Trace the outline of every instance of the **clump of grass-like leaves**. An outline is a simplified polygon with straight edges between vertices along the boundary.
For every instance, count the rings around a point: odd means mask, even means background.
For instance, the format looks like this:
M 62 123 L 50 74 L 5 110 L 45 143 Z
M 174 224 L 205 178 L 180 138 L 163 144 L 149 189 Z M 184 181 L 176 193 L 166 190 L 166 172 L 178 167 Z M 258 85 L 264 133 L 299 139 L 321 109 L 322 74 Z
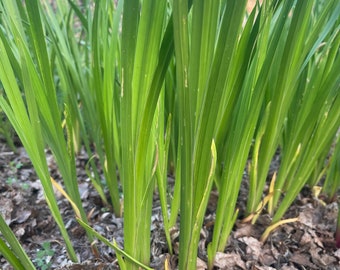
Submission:
M 246 164 L 250 156 L 250 184 L 247 210 L 250 215 L 255 214 L 262 201 L 269 167 L 275 152 L 280 149 L 281 165 L 267 197 L 269 213 L 273 215 L 272 225 L 277 224 L 301 189 L 306 184 L 315 185 L 322 173 L 327 172 L 326 188 L 333 197 L 338 187 L 336 176 L 339 146 L 335 147 L 330 169 L 325 168 L 324 163 L 340 125 L 340 93 L 339 20 L 340 4 L 337 0 L 325 1 L 268 0 L 258 4 L 249 15 L 245 12 L 247 0 L 193 1 L 172 0 L 84 1 L 82 6 L 75 1 L 56 0 L 53 8 L 48 1 L 29 0 L 25 2 L 0 0 L 0 79 L 2 87 L 0 105 L 20 139 L 30 157 L 44 188 L 46 200 L 63 236 L 71 259 L 78 260 L 60 214 L 52 184 L 70 201 L 79 222 L 86 229 L 90 241 L 96 238 L 115 249 L 121 269 L 148 268 L 150 257 L 150 230 L 154 189 L 158 189 L 162 210 L 164 228 L 170 254 L 172 251 L 170 231 L 180 213 L 179 269 L 195 269 L 200 233 L 211 190 L 217 189 L 219 196 L 212 240 L 207 249 L 208 267 L 212 269 L 216 252 L 223 251 L 238 214 L 236 203 Z M 104 202 L 118 216 L 124 216 L 124 250 L 100 235 L 89 226 L 78 191 L 75 162 L 80 147 L 84 147 L 90 157 L 87 169 L 92 183 Z M 0 251 L 10 263 L 19 269 L 30 269 L 34 267 L 5 223 L 0 220 L 0 227 L 4 240 L 0 237 Z M 50 148 L 63 178 L 62 185 L 50 178 L 44 151 L 46 147 Z M 166 179 L 169 171 L 175 175 L 174 191 Z M 93 159 L 98 157 L 103 173 L 102 177 Z M 109 191 L 110 200 L 106 199 L 105 188 Z

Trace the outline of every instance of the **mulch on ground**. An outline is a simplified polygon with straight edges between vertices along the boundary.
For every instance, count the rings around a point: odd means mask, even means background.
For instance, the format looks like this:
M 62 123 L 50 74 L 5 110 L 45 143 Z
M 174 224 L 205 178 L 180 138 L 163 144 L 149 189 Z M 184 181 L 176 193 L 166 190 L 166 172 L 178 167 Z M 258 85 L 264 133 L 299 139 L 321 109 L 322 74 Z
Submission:
M 247 193 L 246 178 L 240 192 L 238 206 L 240 210 L 240 216 L 234 227 L 226 248 L 223 253 L 218 253 L 216 257 L 215 269 L 256 269 L 260 270 L 279 269 L 340 269 L 340 250 L 335 247 L 335 241 L 334 237 L 336 225 L 338 207 L 337 203 L 326 204 L 321 200 L 315 197 L 309 188 L 304 189 L 286 214 L 285 218 L 298 217 L 298 222 L 282 225 L 271 234 L 265 243 L 260 242 L 260 237 L 270 222 L 270 217 L 265 213 L 261 214 L 255 225 L 242 222 Z M 80 263 L 73 263 L 68 259 L 65 247 L 58 228 L 51 215 L 44 199 L 42 187 L 23 148 L 19 146 L 15 153 L 0 140 L 0 212 L 10 226 L 32 260 L 38 266 L 39 259 L 50 265 L 50 269 L 119 269 L 114 251 L 99 242 L 95 243 L 99 251 L 99 256 L 95 256 L 87 239 L 84 231 L 75 220 L 75 216 L 68 202 L 57 192 L 58 204 L 78 257 Z M 84 169 L 89 157 L 82 151 L 77 158 L 79 186 L 82 199 L 92 227 L 108 239 L 114 239 L 119 245 L 123 247 L 123 219 L 115 217 L 107 206 L 103 205 L 98 195 L 92 186 Z M 168 262 L 168 269 L 176 269 L 178 260 L 178 252 L 179 230 L 175 227 L 171 232 L 175 254 L 169 255 L 162 224 L 161 209 L 156 194 L 153 207 L 151 234 L 151 266 L 156 269 L 164 269 L 164 263 Z M 218 194 L 213 191 L 201 233 L 197 263 L 197 269 L 206 269 L 206 247 L 211 239 L 215 215 L 214 211 Z M 61 180 L 51 155 L 47 153 L 51 174 L 57 181 Z M 43 243 L 49 242 L 53 255 L 40 256 L 38 252 L 44 249 Z M 0 254 L 0 270 L 12 269 Z

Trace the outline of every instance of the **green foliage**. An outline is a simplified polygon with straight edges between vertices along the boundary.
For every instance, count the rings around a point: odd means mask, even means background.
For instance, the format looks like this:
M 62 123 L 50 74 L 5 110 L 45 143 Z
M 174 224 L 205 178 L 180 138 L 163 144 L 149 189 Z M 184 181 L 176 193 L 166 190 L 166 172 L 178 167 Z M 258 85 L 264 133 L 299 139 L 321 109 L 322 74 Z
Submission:
M 47 1 L 30 0 L 26 6 L 19 1 L 0 1 L 0 80 L 4 90 L 0 95 L 0 105 L 25 147 L 42 182 L 48 204 L 64 238 L 71 258 L 77 260 L 58 209 L 50 178 L 44 152 L 45 147 L 50 148 L 63 178 L 63 187 L 56 186 L 71 203 L 79 222 L 86 230 L 90 240 L 97 238 L 115 249 L 122 269 L 147 268 L 150 258 L 150 227 L 154 189 L 158 189 L 161 205 L 165 232 L 170 252 L 172 252 L 170 230 L 180 214 L 180 236 L 179 269 L 196 269 L 197 248 L 211 189 L 216 189 L 219 194 L 213 236 L 207 250 L 209 268 L 213 267 L 216 251 L 223 251 L 238 214 L 236 204 L 247 161 L 250 157 L 248 213 L 254 213 L 262 200 L 269 168 L 275 153 L 279 150 L 281 162 L 267 211 L 273 215 L 273 224 L 279 221 L 305 183 L 315 185 L 326 170 L 324 162 L 340 124 L 340 93 L 339 21 L 340 5 L 337 0 L 325 1 L 263 1 L 249 15 L 245 15 L 246 0 L 203 1 L 199 0 L 188 1 L 178 0 L 85 1 L 82 7 L 74 1 L 55 0 L 56 8 L 52 8 Z M 124 251 L 111 243 L 89 227 L 79 194 L 76 176 L 75 160 L 80 147 L 84 147 L 90 158 L 86 168 L 93 185 L 107 207 L 112 209 L 117 216 L 124 215 Z M 338 186 L 336 177 L 339 148 L 336 145 L 326 180 L 326 191 L 333 195 Z M 168 181 L 169 172 L 175 176 L 174 187 Z M 104 180 L 93 159 L 98 157 Z M 108 189 L 110 200 L 106 198 L 104 189 Z M 5 253 L 10 254 L 9 249 L 2 245 Z
M 323 185 L 323 192 L 327 197 L 327 201 L 336 201 L 337 199 L 337 193 L 339 189 L 340 185 L 340 139 L 339 132 L 338 130 L 336 137 L 336 138 L 331 149 L 331 151 L 329 159 L 329 167 L 324 184 Z
M 61 114 L 57 105 L 55 87 L 52 77 L 53 69 L 50 64 L 48 50 L 40 15 L 40 5 L 38 1 L 31 1 L 30 5 L 26 5 L 27 11 L 20 3 L 12 2 L 0 3 L 5 12 L 5 27 L 1 29 L 0 53 L 2 60 L 0 68 L 0 76 L 6 95 L 0 97 L 0 104 L 12 124 L 31 159 L 44 188 L 47 202 L 65 240 L 69 254 L 72 260 L 77 260 L 59 211 L 50 179 L 44 151 L 46 144 L 50 147 L 54 155 L 60 171 L 65 181 L 65 186 L 71 197 L 79 206 L 83 219 L 86 220 L 86 215 L 81 206 L 81 202 L 75 174 L 75 166 L 72 147 L 68 149 L 61 123 Z M 18 16 L 25 20 L 10 20 Z M 29 28 L 23 21 L 29 22 Z M 12 36 L 17 37 L 12 40 Z M 12 46 L 16 51 L 12 51 Z
M 28 257 L 23 248 L 10 228 L 6 223 L 1 214 L 0 217 L 0 231 L 2 235 L 0 237 L 0 252 L 4 257 L 15 269 L 22 270 L 26 269 L 31 270 L 35 269 L 34 265 Z
M 286 44 L 279 52 L 275 61 L 278 68 L 271 69 L 270 84 L 274 87 L 268 88 L 268 96 L 271 102 L 269 113 L 270 117 L 265 125 L 264 132 L 260 134 L 260 127 L 256 141 L 256 145 L 260 144 L 259 149 L 254 152 L 253 160 L 258 160 L 253 169 L 250 190 L 250 200 L 248 200 L 248 211 L 253 213 L 260 202 L 271 159 L 278 147 L 280 147 L 281 162 L 276 182 L 273 202 L 268 209 L 271 214 L 276 213 L 273 218 L 274 223 L 280 220 L 287 209 L 302 188 L 310 178 L 317 161 L 323 163 L 336 132 L 340 125 L 339 112 L 339 75 L 336 71 L 340 63 L 338 55 L 339 41 L 338 14 L 340 6 L 336 1 L 328 1 L 321 10 L 317 10 L 318 6 L 313 5 L 312 1 L 306 2 L 301 1 L 295 4 L 293 0 L 291 4 L 295 12 L 284 21 L 286 30 L 282 33 L 281 44 Z M 278 204 L 280 198 L 285 192 L 284 199 Z M 288 7 L 288 1 L 283 6 Z
M 14 136 L 14 131 L 10 123 L 4 114 L 4 113 L 0 108 L 0 139 L 4 139 L 6 143 L 10 148 L 11 150 L 15 152 L 16 150 L 16 148 L 13 140 Z
M 52 248 L 51 250 L 51 246 L 50 242 L 45 242 L 43 243 L 42 244 L 42 249 L 39 249 L 37 252 L 36 257 L 34 260 L 35 263 L 39 269 L 44 270 L 50 269 L 52 263 L 51 260 L 51 256 L 52 258 L 55 252 Z

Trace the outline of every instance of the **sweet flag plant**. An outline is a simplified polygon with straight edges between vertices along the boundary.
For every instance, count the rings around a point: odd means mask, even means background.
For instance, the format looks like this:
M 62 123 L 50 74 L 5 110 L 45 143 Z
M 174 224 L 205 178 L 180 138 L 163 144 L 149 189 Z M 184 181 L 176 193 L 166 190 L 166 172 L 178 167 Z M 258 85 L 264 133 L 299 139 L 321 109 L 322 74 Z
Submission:
M 246 12 L 247 0 L 206 1 L 202 0 L 83 0 L 40 0 L 12 1 L 0 0 L 0 106 L 28 154 L 42 184 L 46 201 L 63 237 L 70 259 L 76 263 L 77 256 L 59 210 L 53 186 L 69 201 L 78 222 L 85 230 L 94 253 L 98 252 L 92 240 L 98 239 L 114 250 L 121 269 L 150 269 L 150 230 L 154 195 L 156 190 L 160 200 L 164 227 L 169 253 L 173 252 L 170 230 L 179 223 L 179 270 L 196 269 L 200 233 L 212 189 L 218 193 L 212 239 L 207 248 L 208 269 L 213 269 L 216 252 L 223 252 L 238 215 L 236 205 L 242 181 L 247 181 L 249 186 L 246 211 L 253 223 L 264 208 L 273 218 L 263 237 L 264 241 L 273 228 L 284 222 L 284 214 L 305 185 L 325 185 L 324 193 L 335 199 L 338 188 L 339 148 L 337 133 L 340 126 L 340 25 L 340 2 L 336 0 L 270 0 L 258 1 L 250 13 Z M 114 239 L 106 239 L 91 227 L 79 193 L 75 159 L 81 147 L 88 153 L 89 160 L 84 169 L 103 202 L 115 215 L 124 217 L 124 246 L 119 246 Z M 35 269 L 34 265 L 4 220 L 0 215 L 0 253 L 17 269 Z M 60 183 L 51 178 L 44 149 L 50 149 L 62 177 Z M 279 157 L 280 163 L 274 176 L 268 183 L 267 178 L 273 157 Z M 169 174 L 175 181 L 169 181 Z

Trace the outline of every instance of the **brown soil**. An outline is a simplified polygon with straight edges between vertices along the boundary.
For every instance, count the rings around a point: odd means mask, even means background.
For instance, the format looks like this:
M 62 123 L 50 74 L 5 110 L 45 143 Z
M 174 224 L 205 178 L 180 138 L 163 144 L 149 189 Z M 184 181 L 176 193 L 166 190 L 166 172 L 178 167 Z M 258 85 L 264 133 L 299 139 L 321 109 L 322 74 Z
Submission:
M 245 183 L 242 187 L 238 204 L 240 208 L 240 218 L 237 222 L 230 237 L 225 251 L 216 255 L 215 269 L 256 269 L 260 270 L 275 269 L 340 269 L 340 250 L 335 248 L 334 234 L 336 226 L 337 212 L 337 203 L 327 204 L 313 197 L 309 189 L 305 188 L 287 213 L 285 218 L 298 217 L 298 222 L 283 225 L 273 232 L 264 244 L 259 241 L 261 235 L 270 222 L 270 217 L 263 213 L 255 225 L 240 222 L 246 199 L 247 189 Z M 76 222 L 73 211 L 68 203 L 61 195 L 57 193 L 60 210 L 70 235 L 79 260 L 77 264 L 71 262 L 68 258 L 62 238 L 46 204 L 41 185 L 23 148 L 18 146 L 16 154 L 11 150 L 0 140 L 0 212 L 12 229 L 33 261 L 37 266 L 39 258 L 46 264 L 50 262 L 50 269 L 119 269 L 114 251 L 98 241 L 99 256 L 95 256 L 82 228 Z M 115 217 L 101 202 L 100 198 L 91 185 L 83 168 L 89 158 L 82 152 L 77 159 L 79 185 L 84 207 L 89 215 L 91 226 L 108 239 L 115 239 L 119 245 L 123 247 L 123 219 Z M 152 220 L 151 256 L 151 266 L 157 269 L 164 269 L 164 263 L 167 257 L 169 264 L 169 269 L 176 269 L 178 258 L 178 239 L 179 231 L 175 227 L 172 232 L 175 255 L 169 255 L 163 230 L 161 212 L 156 195 L 155 197 Z M 201 240 L 199 244 L 199 257 L 197 263 L 197 269 L 206 269 L 206 247 L 211 238 L 214 220 L 215 201 L 218 195 L 213 191 L 201 235 Z M 38 251 L 43 249 L 43 242 L 50 242 L 53 255 L 39 256 Z M 52 158 L 48 157 L 50 170 L 56 180 L 60 180 L 57 170 Z M 0 254 L 0 270 L 12 269 Z

